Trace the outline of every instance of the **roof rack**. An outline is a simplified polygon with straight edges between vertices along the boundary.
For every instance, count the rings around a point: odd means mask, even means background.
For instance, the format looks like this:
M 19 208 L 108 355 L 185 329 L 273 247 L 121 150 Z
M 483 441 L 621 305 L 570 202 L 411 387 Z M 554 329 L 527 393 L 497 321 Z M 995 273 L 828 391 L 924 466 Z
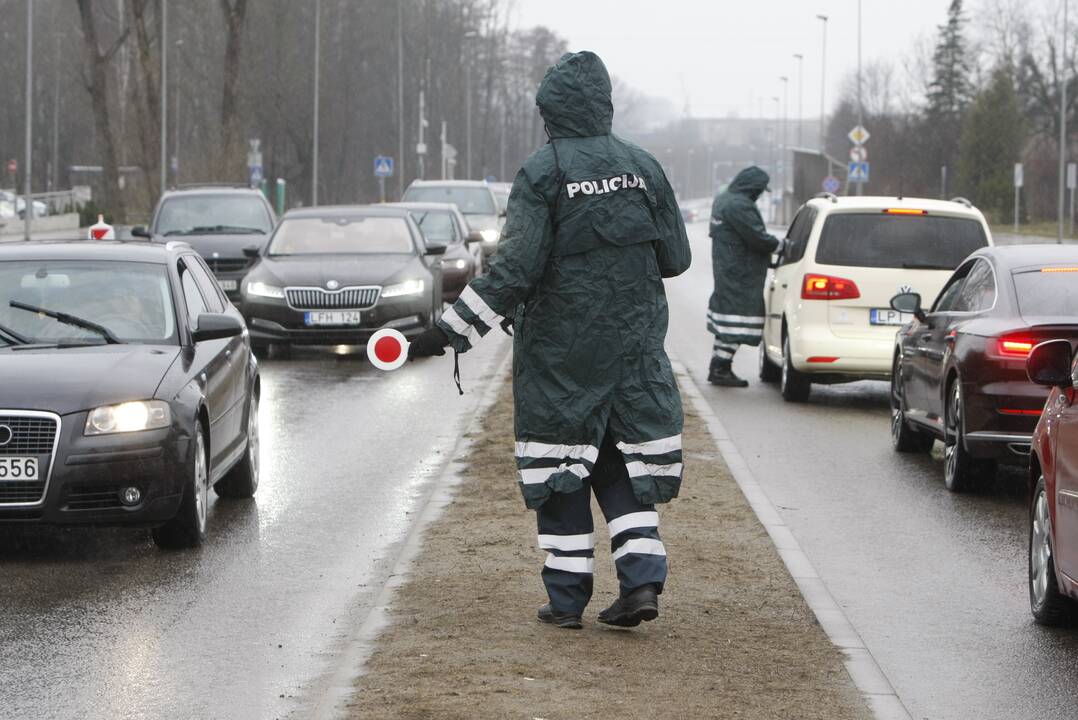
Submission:
M 959 196 L 951 199 L 950 201 L 953 202 L 958 203 L 970 209 L 974 208 L 973 207 L 972 203 L 967 199 L 963 197 Z
M 182 190 L 202 188 L 220 188 L 243 189 L 252 189 L 249 184 L 239 183 L 217 182 L 202 182 L 200 183 L 188 183 L 175 185 L 169 188 L 171 190 Z
M 829 200 L 833 203 L 837 204 L 838 198 L 835 194 L 827 192 L 821 192 L 814 196 L 814 199 L 825 199 Z

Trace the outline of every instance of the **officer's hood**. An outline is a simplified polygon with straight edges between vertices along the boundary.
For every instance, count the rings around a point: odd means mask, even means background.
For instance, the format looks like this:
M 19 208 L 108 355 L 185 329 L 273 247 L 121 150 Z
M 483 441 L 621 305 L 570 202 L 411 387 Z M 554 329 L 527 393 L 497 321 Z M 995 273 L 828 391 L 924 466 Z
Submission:
M 755 202 L 766 189 L 770 179 L 768 174 L 762 169 L 757 166 L 752 166 L 741 170 L 728 187 L 727 192 L 745 194 Z
M 602 60 L 595 53 L 584 51 L 563 55 L 555 65 L 548 69 L 537 93 L 536 101 L 550 137 L 586 137 L 610 134 L 613 116 L 612 87 L 609 74 Z

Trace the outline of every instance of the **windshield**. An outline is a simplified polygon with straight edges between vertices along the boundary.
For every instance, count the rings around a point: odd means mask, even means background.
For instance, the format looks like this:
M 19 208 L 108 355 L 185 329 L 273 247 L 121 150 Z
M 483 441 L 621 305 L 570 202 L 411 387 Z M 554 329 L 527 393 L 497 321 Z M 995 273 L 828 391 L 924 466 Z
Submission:
M 893 215 L 877 212 L 873 213 L 833 214 L 825 221 L 816 254 L 816 262 L 823 264 L 861 267 L 954 270 L 971 252 L 988 245 L 982 224 L 978 220 L 926 215 Z
M 272 229 L 272 220 L 263 203 L 257 196 L 237 195 L 204 195 L 178 196 L 167 199 L 163 202 L 157 218 L 155 230 L 157 234 L 175 236 L 197 234 L 268 234 Z
M 414 254 L 415 250 L 407 221 L 402 217 L 378 217 L 353 215 L 316 218 L 296 218 L 283 220 L 270 241 L 269 255 L 368 254 Z
M 449 245 L 458 241 L 457 233 L 453 217 L 449 212 L 423 211 L 413 211 L 412 214 L 420 228 L 426 242 Z
M 403 199 L 407 202 L 432 202 L 456 204 L 461 213 L 468 215 L 498 215 L 497 206 L 491 190 L 485 187 L 453 186 L 447 185 L 436 185 L 432 186 L 419 186 L 408 188 Z
M 118 339 L 125 342 L 160 344 L 177 344 L 175 317 L 165 266 L 148 263 L 64 260 L 60 261 L 0 261 L 0 324 L 32 343 L 100 343 L 104 339 L 101 333 L 34 312 L 10 306 L 12 302 L 69 315 L 102 326 Z M 0 334 L 0 344 L 7 343 L 6 339 Z
M 1074 268 L 1046 268 L 1042 270 L 1017 272 L 1013 275 L 1020 314 L 1025 317 L 1044 316 L 1078 316 L 1078 271 Z

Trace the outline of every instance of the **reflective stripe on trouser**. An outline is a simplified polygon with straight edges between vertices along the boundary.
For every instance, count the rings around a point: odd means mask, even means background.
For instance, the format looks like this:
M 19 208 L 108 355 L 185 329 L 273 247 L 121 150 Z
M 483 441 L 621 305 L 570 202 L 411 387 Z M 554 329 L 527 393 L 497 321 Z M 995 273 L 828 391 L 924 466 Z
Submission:
M 592 490 L 610 527 L 612 553 L 623 595 L 642 585 L 654 583 L 661 590 L 668 574 L 665 551 L 658 534 L 658 515 L 653 506 L 640 503 L 635 497 L 623 457 L 609 437 L 604 440 L 590 478 L 580 490 L 572 493 L 554 493 L 537 511 L 539 546 L 548 553 L 541 574 L 553 607 L 560 612 L 582 613 L 590 599 L 593 586 L 594 556 L 593 522 L 590 503 Z
M 725 344 L 739 344 L 755 346 L 761 342 L 765 319 L 763 316 L 750 316 L 722 314 L 709 310 L 707 324 L 707 329 Z
M 716 338 L 713 344 L 713 357 L 721 361 L 728 362 L 732 360 L 739 345 L 726 343 Z

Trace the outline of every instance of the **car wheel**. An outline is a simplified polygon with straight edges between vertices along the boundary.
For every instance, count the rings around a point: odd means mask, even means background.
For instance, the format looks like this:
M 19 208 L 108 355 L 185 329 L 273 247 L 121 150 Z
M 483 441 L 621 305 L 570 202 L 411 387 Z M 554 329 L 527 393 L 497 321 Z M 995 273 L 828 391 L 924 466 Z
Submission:
M 905 416 L 904 385 L 902 373 L 902 359 L 900 354 L 896 359 L 893 367 L 890 396 L 891 404 L 891 436 L 893 449 L 898 452 L 910 453 L 915 452 L 926 452 L 932 449 L 935 439 L 932 435 L 912 429 Z
M 259 459 L 259 432 L 258 417 L 259 399 L 257 395 L 252 394 L 250 398 L 247 419 L 247 448 L 241 460 L 219 481 L 213 487 L 218 496 L 229 498 L 252 498 L 258 489 L 260 464 Z
M 767 357 L 766 348 L 766 343 L 762 342 L 759 348 L 758 369 L 758 374 L 761 381 L 768 382 L 775 382 L 779 380 L 781 376 L 781 368 L 774 363 Z
M 962 492 L 975 486 L 980 480 L 994 475 L 995 465 L 994 461 L 974 458 L 970 455 L 964 444 L 963 404 L 960 380 L 955 378 L 948 389 L 948 399 L 945 410 L 945 446 L 944 450 L 945 464 L 944 480 L 946 488 L 953 492 Z
M 789 336 L 785 335 L 783 339 L 783 356 L 780 377 L 780 388 L 783 399 L 789 402 L 804 402 L 808 399 L 811 388 L 811 384 L 806 375 L 793 367 Z
M 152 531 L 154 541 L 160 548 L 173 549 L 198 547 L 204 542 L 206 535 L 209 484 L 208 479 L 208 464 L 204 429 L 201 423 L 196 421 L 196 430 L 189 465 L 188 477 L 189 481 L 184 488 L 177 516 Z
M 1028 574 L 1030 606 L 1035 622 L 1044 625 L 1061 625 L 1070 620 L 1074 604 L 1059 591 L 1055 570 L 1051 534 L 1051 521 L 1044 477 L 1039 478 L 1033 497 L 1030 513 L 1029 555 Z

